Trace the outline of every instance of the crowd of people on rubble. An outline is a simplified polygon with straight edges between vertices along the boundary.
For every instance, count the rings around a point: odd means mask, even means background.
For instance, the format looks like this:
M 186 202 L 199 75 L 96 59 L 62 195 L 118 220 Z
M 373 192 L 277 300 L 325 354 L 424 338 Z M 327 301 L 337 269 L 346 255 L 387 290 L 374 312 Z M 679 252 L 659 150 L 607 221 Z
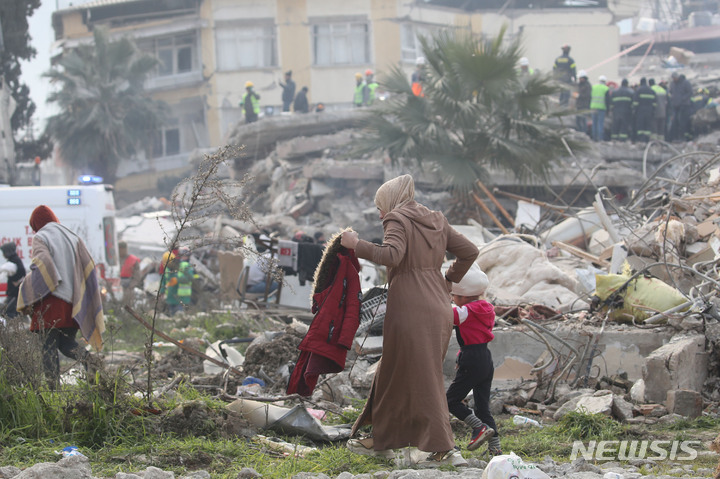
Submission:
M 291 106 L 293 112 L 302 114 L 311 112 L 311 106 L 308 98 L 309 88 L 304 85 L 296 94 L 296 84 L 292 77 L 292 71 L 289 70 L 284 73 L 284 81 L 277 82 L 282 89 L 281 99 L 282 101 L 282 112 L 287 113 L 291 111 Z M 242 96 L 239 105 L 244 115 L 246 123 L 252 123 L 258 120 L 261 112 L 260 102 L 261 96 L 255 89 L 254 82 L 249 80 L 245 84 L 245 91 Z M 314 105 L 314 112 L 320 112 L 324 111 L 325 107 L 323 103 L 319 102 Z
M 675 142 L 692 140 L 698 133 L 693 127 L 692 118 L 700 109 L 720 105 L 717 88 L 695 88 L 682 72 L 676 70 L 671 72 L 669 80 L 662 79 L 656 82 L 655 78 L 640 78 L 638 82 L 633 84 L 625 77 L 618 82 L 611 81 L 604 75 L 599 75 L 596 83 L 591 83 L 586 70 L 577 70 L 576 62 L 570 55 L 571 46 L 567 44 L 561 46 L 562 54 L 557 57 L 552 67 L 553 75 L 557 81 L 564 85 L 558 97 L 560 108 L 571 108 L 570 98 L 575 98 L 575 129 L 586 134 L 595 141 L 627 141 L 644 143 L 654 139 Z M 518 76 L 535 75 L 535 70 L 530 68 L 528 59 L 524 57 L 519 60 Z
M 695 88 L 681 71 L 672 71 L 669 79 L 642 78 L 636 83 L 631 83 L 626 77 L 616 82 L 611 80 L 600 74 L 594 84 L 585 70 L 578 70 L 575 60 L 570 56 L 571 46 L 565 43 L 561 47 L 562 53 L 555 60 L 552 66 L 552 75 L 562 86 L 558 99 L 559 107 L 568 109 L 572 107 L 570 99 L 574 99 L 575 129 L 586 134 L 594 141 L 627 141 L 644 143 L 653 140 L 663 140 L 669 142 L 690 141 L 699 133 L 693 126 L 693 117 L 700 109 L 720 105 L 718 88 Z M 363 73 L 357 71 L 351 104 L 357 108 L 372 106 L 381 96 L 373 70 L 368 69 Z M 279 83 L 283 90 L 282 94 L 283 112 L 290 112 L 291 105 L 296 113 L 308 113 L 310 109 L 307 86 L 295 95 L 296 86 L 292 78 L 292 71 L 286 71 L 284 82 Z M 240 105 L 244 112 L 247 124 L 258 120 L 260 111 L 260 95 L 255 92 L 253 83 L 248 81 Z M 424 96 L 423 89 L 425 57 L 418 57 L 410 79 L 412 91 L 416 96 Z M 531 67 L 528 57 L 521 57 L 518 63 L 517 73 L 520 78 L 535 75 L 539 71 Z M 314 111 L 324 111 L 324 104 L 318 103 Z

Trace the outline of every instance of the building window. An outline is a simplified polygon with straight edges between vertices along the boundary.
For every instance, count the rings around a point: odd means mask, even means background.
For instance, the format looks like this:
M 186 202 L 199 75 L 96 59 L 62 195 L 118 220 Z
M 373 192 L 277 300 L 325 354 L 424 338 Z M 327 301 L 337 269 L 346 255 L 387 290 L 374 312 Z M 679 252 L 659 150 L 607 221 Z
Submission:
M 176 75 L 192 72 L 196 70 L 198 65 L 197 56 L 197 49 L 196 34 L 193 32 L 175 36 L 158 38 L 150 40 L 148 44 L 141 44 L 141 49 L 154 53 L 160 62 L 156 70 L 156 76 L 160 77 Z
M 274 25 L 260 26 L 254 26 L 232 25 L 219 27 L 216 32 L 217 58 L 218 71 L 232 71 L 241 69 L 254 68 L 272 67 L 277 65 L 276 54 L 276 34 Z
M 369 26 L 367 22 L 344 22 L 340 23 L 333 23 L 317 24 L 312 26 L 313 38 L 314 65 L 322 65 L 363 64 L 370 63 L 370 49 Z
M 180 130 L 178 126 L 171 126 L 169 127 L 164 127 L 156 133 L 153 149 L 153 157 L 155 158 L 167 156 L 171 156 L 180 154 Z
M 441 31 L 444 27 L 419 24 L 403 23 L 401 26 L 401 41 L 402 61 L 414 63 L 418 57 L 424 56 L 419 38 L 420 36 L 430 38 Z

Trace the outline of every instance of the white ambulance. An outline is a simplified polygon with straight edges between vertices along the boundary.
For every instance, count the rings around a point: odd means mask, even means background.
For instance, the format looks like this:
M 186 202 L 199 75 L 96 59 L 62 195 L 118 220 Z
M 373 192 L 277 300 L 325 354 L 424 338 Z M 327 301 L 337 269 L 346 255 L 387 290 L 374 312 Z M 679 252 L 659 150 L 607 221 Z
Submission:
M 0 244 L 11 242 L 15 243 L 18 255 L 28 270 L 31 262 L 31 249 L 33 232 L 28 222 L 32 212 L 38 205 L 46 205 L 51 208 L 61 223 L 79 235 L 85 243 L 97 266 L 102 287 L 115 290 L 119 289 L 119 264 L 115 223 L 115 204 L 112 185 L 93 184 L 93 185 L 0 187 Z M 4 300 L 6 288 L 6 279 L 2 278 L 0 286 L 0 297 Z M 6 261 L 0 252 L 0 262 Z

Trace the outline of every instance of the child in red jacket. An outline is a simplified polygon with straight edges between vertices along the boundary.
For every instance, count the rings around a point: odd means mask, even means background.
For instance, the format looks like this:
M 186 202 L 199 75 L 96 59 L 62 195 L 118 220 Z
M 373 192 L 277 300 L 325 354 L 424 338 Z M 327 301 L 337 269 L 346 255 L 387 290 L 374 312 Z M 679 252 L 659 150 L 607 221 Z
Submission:
M 458 355 L 456 376 L 446 393 L 450 412 L 472 428 L 471 440 L 468 445 L 468 450 L 475 450 L 483 443 L 489 440 L 489 452 L 493 455 L 502 454 L 499 439 L 496 434 L 497 428 L 489 409 L 490 391 L 494 373 L 492 357 L 487 345 L 494 337 L 492 330 L 494 326 L 495 316 L 493 305 L 482 299 L 488 284 L 488 278 L 476 263 L 470 269 L 459 283 L 453 283 L 452 292 L 455 331 L 460 350 Z M 471 390 L 473 391 L 474 411 L 469 408 L 462 402 Z

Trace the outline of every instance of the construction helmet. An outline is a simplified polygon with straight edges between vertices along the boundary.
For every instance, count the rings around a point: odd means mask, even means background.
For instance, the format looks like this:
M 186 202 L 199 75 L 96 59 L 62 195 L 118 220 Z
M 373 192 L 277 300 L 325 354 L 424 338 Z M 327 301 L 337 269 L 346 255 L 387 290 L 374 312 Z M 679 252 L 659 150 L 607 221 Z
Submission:
M 426 62 L 425 58 L 421 56 L 422 57 L 417 57 L 416 61 L 416 65 L 424 65 Z
M 587 72 L 584 70 L 580 70 L 578 73 L 578 78 L 588 78 Z
M 365 71 L 365 75 L 368 76 L 369 76 L 374 74 L 372 70 L 370 69 L 368 69 Z
M 605 83 L 607 80 L 606 76 L 604 75 L 600 75 L 598 79 L 601 82 Z
M 172 253 L 167 251 L 163 254 L 162 258 L 162 262 L 163 266 L 167 265 L 170 262 L 175 259 L 175 255 Z
M 529 66 L 529 61 L 527 57 L 522 57 L 521 59 L 520 57 L 519 64 L 521 66 Z
M 245 86 L 247 88 L 254 87 L 254 83 L 251 81 L 246 81 Z
M 359 72 L 358 71 L 355 75 L 355 78 L 358 79 L 362 79 L 363 77 L 363 75 Z

